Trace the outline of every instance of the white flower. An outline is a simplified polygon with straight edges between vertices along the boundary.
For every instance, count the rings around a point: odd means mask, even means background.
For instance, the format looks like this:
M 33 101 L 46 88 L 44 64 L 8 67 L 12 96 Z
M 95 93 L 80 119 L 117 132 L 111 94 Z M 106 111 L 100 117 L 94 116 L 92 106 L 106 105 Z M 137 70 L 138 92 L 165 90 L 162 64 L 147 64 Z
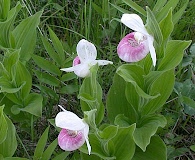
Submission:
M 139 45 L 140 42 L 146 41 L 148 45 L 148 46 L 151 56 L 153 63 L 154 67 L 156 64 L 156 54 L 155 49 L 153 45 L 154 40 L 153 36 L 148 33 L 145 27 L 141 18 L 136 14 L 123 14 L 121 20 L 121 22 L 131 29 L 135 31 L 136 31 L 134 35 L 134 37 L 137 41 Z
M 66 110 L 62 107 L 59 104 L 59 107 L 64 111 L 58 113 L 55 119 L 55 122 L 56 126 L 62 128 L 62 129 L 59 134 L 58 139 L 58 143 L 62 150 L 71 151 L 75 150 L 79 148 L 86 142 L 88 150 L 89 156 L 91 152 L 91 147 L 89 143 L 88 136 L 89 130 L 89 126 L 84 120 L 79 118 L 77 115 L 72 112 Z
M 77 45 L 77 52 L 78 56 L 74 59 L 77 59 L 73 61 L 73 65 L 73 66 L 69 68 L 66 68 L 60 69 L 67 72 L 71 72 L 74 71 L 74 73 L 78 76 L 83 78 L 88 76 L 90 73 L 90 69 L 93 65 L 97 64 L 100 65 L 104 65 L 113 64 L 113 62 L 105 60 L 96 60 L 97 55 L 97 51 L 95 45 L 91 43 L 84 39 L 81 39 Z M 76 63 L 74 63 L 75 62 L 76 60 Z

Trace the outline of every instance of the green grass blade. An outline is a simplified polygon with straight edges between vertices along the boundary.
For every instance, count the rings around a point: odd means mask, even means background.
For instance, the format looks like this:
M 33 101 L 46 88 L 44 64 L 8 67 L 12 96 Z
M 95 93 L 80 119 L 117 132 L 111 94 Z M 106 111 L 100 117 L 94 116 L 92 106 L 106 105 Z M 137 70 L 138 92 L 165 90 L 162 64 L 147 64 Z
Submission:
M 131 0 L 123 0 L 123 2 L 135 10 L 141 14 L 146 17 L 146 15 L 147 15 L 145 10 L 140 6 L 136 3 Z
M 34 154 L 33 160 L 37 160 L 41 158 L 43 154 L 47 140 L 48 136 L 49 127 L 48 126 L 40 138 L 40 140 L 39 140 L 36 148 Z

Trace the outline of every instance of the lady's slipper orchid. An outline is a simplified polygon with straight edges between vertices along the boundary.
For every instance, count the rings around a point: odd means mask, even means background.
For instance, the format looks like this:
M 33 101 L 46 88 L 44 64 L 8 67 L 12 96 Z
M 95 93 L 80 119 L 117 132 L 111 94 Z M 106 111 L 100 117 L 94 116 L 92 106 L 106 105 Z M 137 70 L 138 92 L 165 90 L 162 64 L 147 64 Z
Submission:
M 61 106 L 59 104 L 59 106 L 63 111 L 58 113 L 55 119 L 55 122 L 56 126 L 62 128 L 58 136 L 58 143 L 61 148 L 62 149 L 66 151 L 71 151 L 75 150 L 79 148 L 86 142 L 88 150 L 89 156 L 91 152 L 91 147 L 88 140 L 89 126 L 84 120 L 79 118 L 77 115 L 72 112 L 66 110 Z
M 155 49 L 153 45 L 154 39 L 147 31 L 145 27 L 141 18 L 136 14 L 123 14 L 122 19 L 121 17 L 121 22 L 131 29 L 135 31 L 125 36 L 119 43 L 117 48 L 117 52 L 120 58 L 125 61 L 128 62 L 136 62 L 142 59 L 150 52 L 154 67 L 156 64 L 156 54 Z
M 82 39 L 82 41 L 81 39 L 77 45 L 77 52 L 78 56 L 73 60 L 73 66 L 69 68 L 66 68 L 60 69 L 67 72 L 71 72 L 74 71 L 74 73 L 78 76 L 83 78 L 88 76 L 90 73 L 90 69 L 93 65 L 97 64 L 100 65 L 104 65 L 113 64 L 113 62 L 105 60 L 96 60 L 97 55 L 97 51 L 95 45 L 91 43 L 86 40 Z

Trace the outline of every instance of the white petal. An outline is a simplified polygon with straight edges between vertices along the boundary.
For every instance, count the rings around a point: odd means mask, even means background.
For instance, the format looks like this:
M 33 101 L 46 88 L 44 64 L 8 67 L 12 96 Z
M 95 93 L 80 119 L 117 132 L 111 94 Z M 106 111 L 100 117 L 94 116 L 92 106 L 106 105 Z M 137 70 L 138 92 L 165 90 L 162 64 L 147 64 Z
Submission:
M 89 76 L 90 72 L 90 68 L 88 64 L 89 63 L 85 63 L 81 64 L 74 66 L 76 67 L 74 71 L 74 72 L 78 77 L 82 77 L 83 78 Z
M 145 27 L 141 18 L 136 14 L 123 14 L 121 20 L 121 22 L 131 29 L 135 31 L 139 32 L 146 35 L 149 35 Z
M 86 126 L 82 119 L 80 119 L 77 115 L 72 112 L 68 111 L 63 111 L 65 112 L 59 112 L 56 117 L 55 120 L 55 122 L 56 126 L 62 128 L 71 130 L 76 131 L 84 129 L 85 125 Z
M 87 60 L 95 60 L 97 56 L 97 51 L 95 46 L 93 46 L 95 45 L 91 43 L 86 40 L 82 39 L 82 41 L 81 39 L 77 45 L 77 53 L 80 59 L 81 63 L 86 61 Z
M 66 72 L 70 72 L 74 71 L 75 67 L 75 66 L 72 67 L 59 69 Z
M 110 64 L 114 64 L 113 63 L 112 61 L 102 60 L 96 60 L 96 61 L 100 67 L 101 64 L 101 66 Z
M 89 155 L 90 155 L 91 151 L 91 146 L 88 139 L 89 129 L 89 125 L 88 124 L 84 122 L 86 126 L 85 125 L 84 131 L 84 135 L 87 146 Z
M 147 39 L 148 43 L 151 56 L 153 62 L 153 66 L 157 65 L 156 64 L 156 54 L 155 49 L 153 45 L 154 38 L 151 36 L 147 36 Z

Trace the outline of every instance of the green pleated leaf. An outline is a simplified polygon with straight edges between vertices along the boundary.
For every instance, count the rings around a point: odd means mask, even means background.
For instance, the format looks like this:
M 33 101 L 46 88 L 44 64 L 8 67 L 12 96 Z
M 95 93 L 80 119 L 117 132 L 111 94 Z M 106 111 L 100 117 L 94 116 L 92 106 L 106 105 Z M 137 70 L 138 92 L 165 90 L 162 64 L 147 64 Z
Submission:
M 61 75 L 61 71 L 60 70 L 56 65 L 51 62 L 47 60 L 42 57 L 35 55 L 32 56 L 32 57 L 35 62 L 38 66 L 46 71 L 49 71 L 47 72 L 51 73 L 55 75 L 59 75 L 57 76 Z
M 71 153 L 66 151 L 65 153 L 65 151 L 55 156 L 52 160 L 65 160 L 68 156 L 68 155 Z
M 161 138 L 157 136 L 153 136 L 151 139 L 150 144 L 148 146 L 146 151 L 144 152 L 138 147 L 137 147 L 133 158 L 131 159 L 134 160 L 167 160 L 167 151 L 166 146 Z
M 166 17 L 167 14 L 169 11 L 171 7 L 173 11 L 174 9 L 177 5 L 179 1 L 180 0 L 169 0 L 163 8 L 158 12 L 156 16 L 157 22 L 159 22 L 165 17 Z
M 15 78 L 15 82 L 16 84 L 20 84 L 21 82 L 25 84 L 21 89 L 20 92 L 20 97 L 21 99 L 25 99 L 26 97 L 30 92 L 32 85 L 32 77 L 31 75 L 25 66 L 20 62 L 19 61 L 15 67 L 14 71 L 16 75 Z
M 123 2 L 132 8 L 139 13 L 146 17 L 146 11 L 140 6 L 136 3 L 131 0 L 122 0 Z
M 41 15 L 42 15 L 42 11 L 38 12 L 36 14 L 25 19 L 14 29 L 12 33 L 14 38 L 15 38 L 16 46 L 14 46 L 18 49 L 21 48 L 20 57 L 21 60 L 24 61 L 28 61 L 31 57 L 31 55 L 34 51 L 36 40 L 36 29 L 39 24 Z
M 147 99 L 151 99 L 156 97 L 159 95 L 150 95 L 144 91 L 145 87 L 144 89 L 144 80 L 143 76 L 145 75 L 143 68 L 140 67 L 140 66 L 128 64 L 126 64 L 121 66 L 117 69 L 116 73 L 122 77 L 126 82 L 130 82 L 135 88 L 136 92 L 140 95 L 139 96 Z
M 13 124 L 9 118 L 5 115 L 4 114 L 7 125 L 8 129 L 7 128 L 7 132 L 8 130 L 6 138 L 1 144 L 0 142 L 0 156 L 2 153 L 3 157 L 12 157 L 14 154 L 17 148 L 16 132 L 15 126 Z
M 0 20 L 3 20 L 7 18 L 9 10 L 10 10 L 10 0 L 1 0 L 0 3 L 1 8 L 0 11 Z
M 44 36 L 41 36 L 41 39 L 44 46 L 47 52 L 51 58 L 55 61 L 58 66 L 62 65 L 61 64 L 61 60 L 59 56 L 55 51 L 53 48 L 53 47 Z
M 50 160 L 52 155 L 53 154 L 56 147 L 58 143 L 58 141 L 56 138 L 47 148 L 44 152 L 41 158 L 41 160 Z
M 57 78 L 52 75 L 48 73 L 41 72 L 37 70 L 38 71 L 34 70 L 35 75 L 36 75 L 40 82 L 41 83 L 45 83 L 52 86 L 59 86 L 60 82 Z
M 158 76 L 158 78 L 153 81 L 153 82 L 148 89 L 150 94 L 158 94 L 159 96 L 155 98 L 150 100 L 149 102 L 144 105 L 141 111 L 142 113 L 142 115 L 146 115 L 150 113 L 153 113 L 165 104 L 166 101 L 170 95 L 172 93 L 175 81 L 175 79 L 174 70 L 170 70 L 165 72 L 164 72 Z
M 144 152 L 146 151 L 146 147 L 150 144 L 150 140 L 151 138 L 156 132 L 159 127 L 165 127 L 166 123 L 166 119 L 161 115 L 150 115 L 147 117 L 142 118 L 138 124 L 139 124 L 136 128 L 134 134 L 133 133 L 134 140 L 137 146 L 139 146 L 143 151 Z
M 45 148 L 48 137 L 49 127 L 47 127 L 42 135 L 39 140 L 36 146 L 35 152 L 34 153 L 33 160 L 41 159 Z
M 162 34 L 163 38 L 163 42 L 161 51 L 159 55 L 159 59 L 160 58 L 164 57 L 164 52 L 167 42 L 170 37 L 171 33 L 173 30 L 174 26 L 172 20 L 172 9 L 170 9 L 169 12 L 165 18 L 161 21 L 159 25 L 160 25 L 160 27 Z
M 0 144 L 5 140 L 7 136 L 8 128 L 7 122 L 3 113 L 4 106 L 0 106 Z
M 166 3 L 168 1 L 166 0 L 157 0 L 157 2 L 156 2 L 154 7 L 153 8 L 153 12 L 156 13 L 160 11 Z
M 21 109 L 21 110 L 27 112 L 36 116 L 41 117 L 42 113 L 42 105 L 43 97 L 40 95 L 36 93 L 33 93 L 29 94 L 25 100 L 24 106 L 26 107 L 22 108 Z
M 98 65 L 94 65 L 96 66 L 91 67 L 90 72 L 91 70 L 91 73 L 90 77 L 85 78 L 80 88 L 80 89 L 79 93 L 78 98 L 81 99 L 81 109 L 84 111 L 89 111 L 95 109 L 97 110 L 96 115 L 96 123 L 99 124 L 102 120 L 104 116 L 104 106 L 102 100 L 102 89 L 100 85 L 97 81 L 96 77 L 97 75 Z
M 158 69 L 159 70 L 163 71 L 164 70 L 169 70 L 175 68 L 181 61 L 183 57 L 184 51 L 189 45 L 190 45 L 191 41 L 172 40 L 168 42 L 167 45 L 165 52 L 165 56 L 164 57 L 160 63 Z
M 158 45 L 159 47 L 161 44 L 163 39 L 159 24 L 158 23 L 153 13 L 148 6 L 147 8 L 146 6 L 147 14 L 147 20 L 146 27 L 150 35 L 151 34 L 154 38 L 154 40 Z
M 30 159 L 18 157 L 7 157 L 2 160 L 28 160 Z
M 119 114 L 123 114 L 127 117 L 131 117 L 132 122 L 135 122 L 136 120 L 136 114 L 133 108 L 129 103 L 126 98 L 126 92 L 125 94 L 126 87 L 126 83 L 122 77 L 121 77 L 117 74 L 115 74 L 112 85 L 109 90 L 107 97 L 106 105 L 108 113 L 108 118 L 110 122 L 114 123 L 115 117 Z
M 64 60 L 65 62 L 65 54 L 62 44 L 57 36 L 52 30 L 53 29 L 49 28 L 49 32 L 52 43 L 55 49 L 55 50 L 59 56 L 60 60 L 60 66 L 63 66 Z
M 180 19 L 184 13 L 186 8 L 187 8 L 189 1 L 190 0 L 186 0 L 184 4 L 182 4 L 182 6 L 173 16 L 173 24 L 177 24 L 177 23 Z
M 77 76 L 76 77 L 75 73 L 71 72 L 69 73 L 67 73 L 62 76 L 60 80 L 63 81 L 68 81 L 76 78 Z
M 98 137 L 94 134 L 89 134 L 89 141 L 92 149 L 91 154 L 92 155 L 96 155 L 102 159 L 110 160 L 117 159 L 112 155 L 105 154 L 107 153 L 104 150 L 101 141 L 102 143 L 102 140 L 97 138 Z M 84 145 L 80 147 L 79 150 L 84 153 L 87 154 L 88 154 L 87 146 L 85 145 Z
M 8 15 L 6 21 L 2 22 L 0 22 L 0 26 L 1 30 L 0 35 L 0 48 L 6 49 L 4 48 L 11 48 L 9 47 L 13 45 L 10 44 L 11 33 L 14 22 L 16 17 L 22 6 L 19 2 L 18 2 L 15 7 L 11 9 L 8 13 Z
M 108 150 L 109 150 L 111 155 L 115 155 L 113 156 L 117 158 L 116 159 L 126 160 L 130 160 L 133 156 L 135 151 L 135 144 L 133 138 L 133 134 L 135 130 L 135 124 L 132 125 L 128 127 L 119 128 L 118 131 L 117 135 L 113 138 L 112 139 L 112 140 L 108 142 Z
M 84 120 L 88 123 L 86 124 L 90 124 L 88 125 L 95 130 L 96 130 L 96 126 L 95 119 L 96 116 L 95 115 L 97 110 L 96 109 L 92 109 L 94 110 L 86 111 L 84 113 Z

